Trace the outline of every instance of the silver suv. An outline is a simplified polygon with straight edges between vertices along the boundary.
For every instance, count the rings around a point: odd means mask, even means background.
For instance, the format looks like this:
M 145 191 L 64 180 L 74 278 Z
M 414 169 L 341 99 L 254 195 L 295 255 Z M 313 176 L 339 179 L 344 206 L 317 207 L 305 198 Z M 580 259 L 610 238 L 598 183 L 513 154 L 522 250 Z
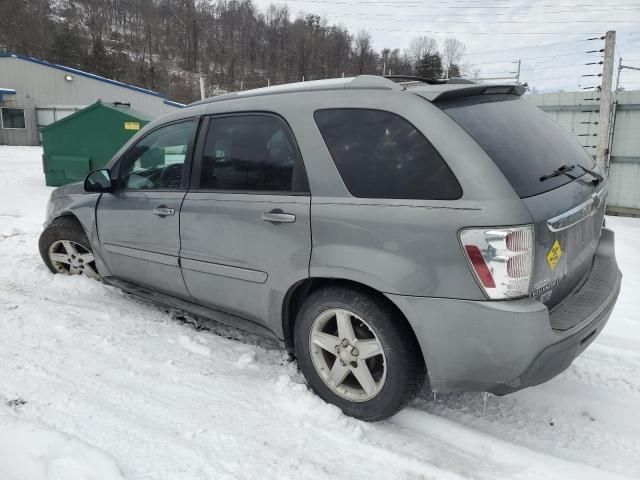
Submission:
M 426 380 L 432 392 L 486 391 L 501 395 L 544 382 L 566 369 L 602 330 L 618 297 L 621 276 L 614 256 L 614 233 L 603 227 L 607 184 L 595 162 L 569 133 L 521 97 L 522 87 L 443 82 L 401 81 L 369 76 L 301 83 L 235 93 L 205 100 L 152 122 L 121 149 L 104 170 L 91 172 L 84 183 L 57 188 L 52 194 L 39 247 L 45 263 L 53 273 L 84 274 L 155 302 L 278 339 L 295 357 L 312 390 L 350 415 L 371 421 L 387 418 L 403 408 Z

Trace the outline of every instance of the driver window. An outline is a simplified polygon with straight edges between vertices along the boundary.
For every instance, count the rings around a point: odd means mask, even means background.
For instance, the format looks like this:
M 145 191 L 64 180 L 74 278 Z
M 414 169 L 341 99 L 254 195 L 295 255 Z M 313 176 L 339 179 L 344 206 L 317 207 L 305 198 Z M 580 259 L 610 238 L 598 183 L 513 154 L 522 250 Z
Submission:
M 181 189 L 185 162 L 188 146 L 193 134 L 195 123 L 192 119 L 185 122 L 170 124 L 156 130 L 147 135 L 141 140 L 126 154 L 121 167 L 121 187 L 127 189 Z

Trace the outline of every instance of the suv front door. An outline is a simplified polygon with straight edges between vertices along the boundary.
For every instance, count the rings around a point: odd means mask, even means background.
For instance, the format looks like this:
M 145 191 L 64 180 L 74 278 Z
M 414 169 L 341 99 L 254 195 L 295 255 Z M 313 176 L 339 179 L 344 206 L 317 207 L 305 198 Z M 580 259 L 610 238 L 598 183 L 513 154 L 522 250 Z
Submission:
M 311 251 L 310 200 L 305 172 L 297 145 L 289 128 L 282 118 L 269 114 L 236 114 L 209 117 L 202 126 L 195 157 L 191 188 L 183 203 L 180 223 L 181 249 L 180 258 L 184 280 L 189 291 L 196 302 L 264 325 L 267 318 L 278 318 L 284 295 L 291 285 L 307 277 Z M 277 333 L 281 325 L 265 325 Z
M 178 257 L 180 247 L 179 228 L 179 215 L 181 204 L 187 192 L 189 163 L 197 121 L 190 119 L 161 126 L 147 134 L 122 156 L 112 171 L 117 186 L 112 194 L 103 194 L 99 201 L 96 212 L 98 235 L 108 268 L 114 277 L 145 286 L 173 295 L 185 298 L 189 297 L 179 268 Z

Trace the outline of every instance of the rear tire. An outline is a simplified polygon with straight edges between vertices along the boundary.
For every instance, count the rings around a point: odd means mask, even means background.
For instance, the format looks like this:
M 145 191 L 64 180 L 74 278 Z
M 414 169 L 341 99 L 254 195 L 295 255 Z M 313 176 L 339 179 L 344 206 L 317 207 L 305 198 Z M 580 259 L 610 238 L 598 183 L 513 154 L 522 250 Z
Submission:
M 73 217 L 60 217 L 53 221 L 42 233 L 39 240 L 39 250 L 44 263 L 52 273 L 59 273 L 71 275 L 84 275 L 92 279 L 100 280 L 90 242 L 78 221 Z
M 404 408 L 420 388 L 425 378 L 425 367 L 419 347 L 405 319 L 383 299 L 362 290 L 330 287 L 313 292 L 304 302 L 296 319 L 294 335 L 294 347 L 299 367 L 305 376 L 310 387 L 324 400 L 337 406 L 346 414 L 367 421 L 378 421 L 388 418 Z

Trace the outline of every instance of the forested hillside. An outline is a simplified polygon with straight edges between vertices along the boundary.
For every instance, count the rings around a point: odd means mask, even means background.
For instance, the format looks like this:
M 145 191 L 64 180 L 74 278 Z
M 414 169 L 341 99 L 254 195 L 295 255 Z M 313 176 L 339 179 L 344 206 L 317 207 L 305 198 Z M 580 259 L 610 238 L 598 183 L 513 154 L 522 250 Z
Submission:
M 426 37 L 415 38 L 407 50 L 391 49 L 373 50 L 370 33 L 362 30 L 353 36 L 342 26 L 330 24 L 319 16 L 292 11 L 284 6 L 272 6 L 263 12 L 248 0 L 0 0 L 0 50 L 29 55 L 158 91 L 175 100 L 189 102 L 199 97 L 198 76 L 203 75 L 208 95 L 288 82 L 369 73 L 417 74 L 437 78 L 447 69 L 451 75 L 459 73 L 458 65 L 464 53 L 464 45 L 452 39 L 446 41 L 441 55 L 434 40 Z

